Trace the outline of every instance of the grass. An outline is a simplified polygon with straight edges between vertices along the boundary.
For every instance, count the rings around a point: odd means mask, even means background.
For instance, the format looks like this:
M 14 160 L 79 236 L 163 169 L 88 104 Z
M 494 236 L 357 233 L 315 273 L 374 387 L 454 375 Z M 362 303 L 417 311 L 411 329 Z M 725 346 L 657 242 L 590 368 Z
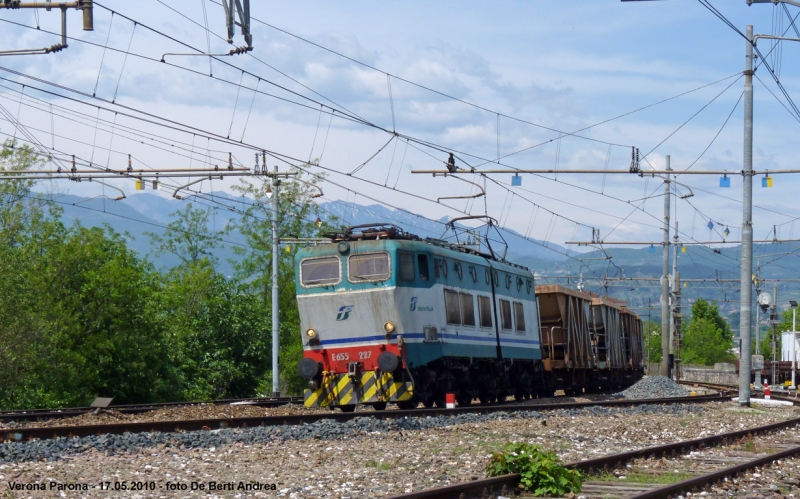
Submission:
M 384 463 L 379 463 L 373 458 L 369 459 L 371 460 L 366 461 L 365 466 L 368 467 L 374 468 L 378 468 L 384 471 L 389 471 L 392 467 L 392 465 L 388 463 L 382 462 Z
M 685 472 L 669 472 L 662 474 L 656 474 L 636 472 L 632 472 L 626 475 L 625 482 L 645 484 L 668 485 L 694 477 L 691 473 Z M 604 473 L 590 478 L 600 481 L 615 482 L 622 481 L 616 476 L 609 473 Z

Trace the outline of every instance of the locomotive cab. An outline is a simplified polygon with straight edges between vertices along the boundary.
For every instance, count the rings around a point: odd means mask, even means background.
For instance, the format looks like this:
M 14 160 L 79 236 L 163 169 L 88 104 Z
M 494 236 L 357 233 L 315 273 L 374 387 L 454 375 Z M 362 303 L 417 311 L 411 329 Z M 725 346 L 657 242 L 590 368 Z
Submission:
M 381 410 L 389 402 L 408 402 L 413 396 L 412 384 L 404 357 L 404 321 L 399 313 L 397 291 L 399 281 L 406 283 L 427 279 L 430 272 L 427 255 L 407 249 L 408 241 L 391 239 L 386 231 L 371 234 L 370 240 L 341 240 L 300 250 L 296 259 L 298 302 L 303 339 L 304 357 L 298 365 L 299 374 L 310 381 L 306 394 L 306 405 L 339 407 L 348 412 L 360 404 L 370 404 Z

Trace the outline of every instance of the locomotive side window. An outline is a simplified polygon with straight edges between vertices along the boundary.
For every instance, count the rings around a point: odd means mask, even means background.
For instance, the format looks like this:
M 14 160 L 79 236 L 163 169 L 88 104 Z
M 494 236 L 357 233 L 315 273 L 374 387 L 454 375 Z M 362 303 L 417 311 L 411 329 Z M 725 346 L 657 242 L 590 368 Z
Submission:
M 445 303 L 447 324 L 461 325 L 461 311 L 460 306 L 459 293 L 451 290 L 445 289 Z
M 519 302 L 514 302 L 514 319 L 516 331 L 524 333 L 526 330 L 523 303 Z
M 476 323 L 475 320 L 474 303 L 472 295 L 467 293 L 460 293 L 461 304 L 462 318 L 462 324 L 465 326 L 470 326 L 474 327 Z
M 500 306 L 500 310 L 501 326 L 503 330 L 512 330 L 511 301 L 500 299 L 499 302 Z
M 478 295 L 478 306 L 479 310 L 480 326 L 483 328 L 491 328 L 493 324 L 492 320 L 491 305 L 491 299 L 486 296 L 482 296 Z
M 341 274 L 340 259 L 334 256 L 332 257 L 309 258 L 302 261 L 300 265 L 301 283 L 303 287 L 327 286 L 338 284 L 341 280 Z
M 404 281 L 414 281 L 415 275 L 413 253 L 401 252 L 399 258 L 400 279 Z
M 348 261 L 348 279 L 353 283 L 373 281 L 383 281 L 388 279 L 390 275 L 390 266 L 388 253 L 377 253 L 357 254 L 349 256 Z
M 418 254 L 417 256 L 418 260 L 419 274 L 421 281 L 426 282 L 429 280 L 429 275 L 428 256 L 424 254 Z

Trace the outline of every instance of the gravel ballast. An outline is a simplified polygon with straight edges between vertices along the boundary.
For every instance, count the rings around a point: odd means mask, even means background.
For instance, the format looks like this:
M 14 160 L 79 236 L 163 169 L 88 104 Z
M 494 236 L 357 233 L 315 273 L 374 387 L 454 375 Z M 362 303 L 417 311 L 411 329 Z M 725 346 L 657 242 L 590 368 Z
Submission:
M 638 382 L 625 390 L 615 395 L 628 399 L 672 398 L 690 396 L 690 393 L 673 380 L 663 376 L 648 376 L 643 378 Z
M 96 486 L 78 494 L 66 493 L 68 497 L 264 497 L 349 499 L 382 497 L 484 477 L 489 455 L 507 443 L 517 441 L 531 442 L 553 450 L 566 462 L 746 428 L 796 417 L 795 409 L 742 409 L 730 401 L 717 403 L 646 406 L 635 408 L 596 408 L 511 414 L 463 415 L 458 418 L 412 418 L 390 421 L 378 421 L 367 417 L 336 425 L 327 422 L 299 427 L 274 427 L 170 434 L 106 436 L 108 443 L 121 439 L 112 449 L 87 446 L 87 439 L 61 439 L 65 446 L 58 459 L 52 448 L 50 459 L 0 463 L 0 498 L 10 483 L 70 483 Z M 164 488 L 169 484 L 207 484 L 212 481 L 237 484 L 251 481 L 275 485 L 275 490 L 233 491 L 186 490 L 178 492 Z M 122 494 L 96 488 L 99 481 L 114 483 L 154 483 L 158 489 Z M 12 497 L 60 497 L 59 491 L 12 493 Z M 10 444 L 20 453 L 19 445 L 34 449 L 47 443 Z
M 113 454 L 157 446 L 181 448 L 208 448 L 237 443 L 252 445 L 310 439 L 325 440 L 338 440 L 378 432 L 397 432 L 427 430 L 457 425 L 512 419 L 533 420 L 546 420 L 553 417 L 566 417 L 589 415 L 598 417 L 658 414 L 670 413 L 677 416 L 694 413 L 701 413 L 704 409 L 699 405 L 680 405 L 654 406 L 649 405 L 619 408 L 595 407 L 549 411 L 535 411 L 499 412 L 487 414 L 462 414 L 454 416 L 410 417 L 395 419 L 377 419 L 366 416 L 339 423 L 332 420 L 324 420 L 302 425 L 287 425 L 170 433 L 161 432 L 112 434 L 75 438 L 62 437 L 54 439 L 0 444 L 0 463 L 39 460 L 54 460 L 66 455 L 75 455 L 93 449 Z

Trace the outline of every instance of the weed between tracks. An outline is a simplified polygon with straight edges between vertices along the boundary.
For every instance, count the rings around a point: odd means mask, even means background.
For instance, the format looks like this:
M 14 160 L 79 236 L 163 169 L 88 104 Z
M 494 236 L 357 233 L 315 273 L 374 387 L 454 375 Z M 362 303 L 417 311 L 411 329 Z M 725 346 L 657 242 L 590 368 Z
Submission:
M 587 481 L 615 482 L 616 483 L 624 482 L 631 483 L 662 485 L 668 485 L 682 481 L 693 477 L 692 473 L 684 472 L 668 472 L 661 474 L 635 471 L 624 475 L 624 480 L 618 476 L 607 472 L 599 475 L 594 475 L 587 477 Z

